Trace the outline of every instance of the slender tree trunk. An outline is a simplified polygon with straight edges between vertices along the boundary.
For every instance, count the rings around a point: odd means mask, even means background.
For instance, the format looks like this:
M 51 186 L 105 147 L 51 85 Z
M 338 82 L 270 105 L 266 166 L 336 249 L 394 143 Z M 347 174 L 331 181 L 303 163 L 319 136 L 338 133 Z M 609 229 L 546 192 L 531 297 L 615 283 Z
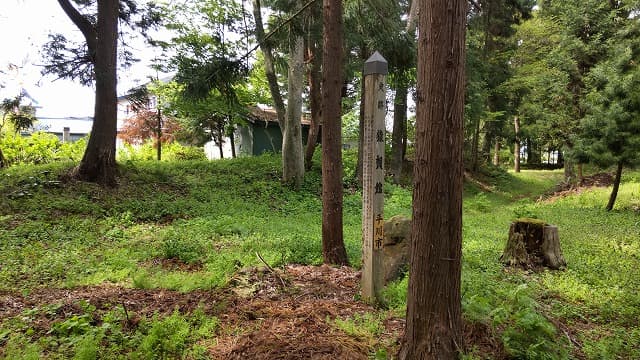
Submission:
M 162 135 L 162 117 L 160 108 L 159 103 L 155 106 L 157 106 L 157 130 L 156 128 L 157 136 L 157 160 L 161 162 L 162 154 L 162 143 L 161 139 Z
M 565 156 L 564 159 L 564 172 L 565 182 L 570 183 L 575 182 L 575 177 L 574 164 L 570 156 L 569 157 Z M 565 145 L 565 149 L 570 150 L 571 148 L 569 145 Z
M 261 12 L 261 4 L 260 0 L 253 0 L 253 12 L 256 29 L 256 37 L 264 57 L 265 72 L 271 96 L 275 106 L 279 125 L 283 128 L 285 121 L 285 107 L 277 80 L 271 46 L 264 40 L 265 35 Z
M 461 274 L 463 161 L 463 119 L 465 84 L 464 64 L 466 0 L 434 0 L 421 2 L 419 21 L 417 126 L 414 183 L 410 276 L 407 303 L 406 329 L 399 358 L 403 360 L 434 359 L 456 359 L 463 344 L 462 331 L 460 286 Z
M 394 183 L 399 184 L 401 179 L 403 163 L 403 138 L 406 127 L 407 115 L 407 103 L 408 89 L 403 83 L 397 86 L 394 103 L 394 117 L 392 139 L 392 152 L 391 171 Z
M 341 124 L 341 101 L 343 54 L 342 0 L 323 0 L 323 10 L 324 38 L 323 42 L 322 113 L 323 120 L 322 139 L 322 178 L 323 216 L 322 229 L 323 259 L 325 263 L 336 264 L 349 264 L 343 238 L 343 195 L 342 178 L 343 174 L 342 163 Z
M 236 153 L 235 144 L 235 136 L 234 131 L 231 131 L 229 135 L 231 150 L 232 159 L 237 157 Z
M 298 188 L 302 185 L 304 174 L 304 160 L 302 146 L 302 133 L 301 128 L 302 106 L 303 99 L 302 98 L 304 79 L 304 40 L 302 36 L 294 36 L 290 41 L 290 51 L 288 82 L 288 99 L 286 117 L 286 122 L 283 132 L 282 157 L 283 165 L 283 183 L 291 184 Z
M 515 140 L 514 143 L 514 171 L 517 173 L 521 172 L 520 171 L 520 138 L 519 134 L 520 130 L 520 121 L 518 116 L 515 116 L 514 119 Z
M 472 171 L 476 172 L 478 170 L 479 160 L 479 147 L 480 125 L 480 119 L 478 118 L 475 122 L 474 127 L 474 131 L 472 141 L 472 163 L 471 165 Z
M 74 176 L 82 180 L 101 183 L 107 186 L 116 186 L 116 162 L 115 157 L 116 149 L 117 109 L 117 49 L 119 0 L 100 0 L 98 4 L 98 15 L 96 31 L 97 36 L 94 65 L 96 94 L 95 99 L 95 113 L 90 137 L 83 157 L 79 165 L 74 172 Z
M 364 144 L 363 146 L 364 134 L 364 124 L 365 102 L 366 87 L 364 77 L 362 77 L 361 82 L 361 97 L 359 109 L 359 121 L 358 150 L 358 154 L 356 170 L 356 175 L 358 183 L 358 186 L 362 187 L 363 175 L 363 152 Z M 365 44 L 361 44 L 360 52 L 360 56 L 363 61 L 366 61 L 370 55 L 368 53 L 368 49 Z
M 220 159 L 224 159 L 223 145 L 223 141 L 221 136 L 220 136 L 217 143 L 219 151 Z
M 612 191 L 607 205 L 606 208 L 607 211 L 611 211 L 613 209 L 617 196 L 621 179 L 622 172 L 623 168 L 623 164 L 624 163 L 620 162 L 617 164 L 617 168 L 616 172 Z
M 498 140 L 497 138 L 494 144 L 494 148 L 493 165 L 495 166 L 499 166 L 500 164 L 500 150 L 501 146 L 499 138 Z
M 322 59 L 320 50 L 316 39 L 311 39 L 309 46 L 309 56 L 311 65 L 309 73 L 309 87 L 310 99 L 311 121 L 307 141 L 305 155 L 305 169 L 310 170 L 312 166 L 312 159 L 316 148 L 318 132 L 320 127 L 321 117 L 321 100 L 322 102 L 321 86 L 322 76 L 321 71 Z

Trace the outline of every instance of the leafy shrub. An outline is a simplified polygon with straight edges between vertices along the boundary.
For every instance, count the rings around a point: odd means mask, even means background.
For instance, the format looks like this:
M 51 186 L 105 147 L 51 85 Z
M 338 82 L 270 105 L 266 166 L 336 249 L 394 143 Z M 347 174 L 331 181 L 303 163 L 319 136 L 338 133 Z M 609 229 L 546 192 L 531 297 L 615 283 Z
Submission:
M 9 165 L 28 164 L 42 164 L 65 160 L 80 161 L 86 147 L 86 138 L 80 140 L 75 142 L 62 143 L 55 135 L 49 133 L 39 132 L 34 133 L 28 136 L 22 136 L 13 132 L 7 132 L 4 136 L 0 138 L 0 145 L 6 160 Z
M 517 203 L 513 210 L 514 216 L 516 218 L 528 218 L 535 219 L 539 218 L 539 217 L 536 211 L 535 204 L 531 203 L 531 201 L 527 199 L 520 199 Z
M 138 353 L 142 359 L 158 359 L 181 358 L 187 348 L 187 344 L 190 331 L 189 323 L 179 313 L 175 312 L 170 316 L 158 321 L 158 316 L 154 316 L 152 325 L 147 335 L 142 339 Z
M 167 144 L 163 144 L 161 151 L 162 160 L 165 161 L 192 160 L 206 160 L 206 156 L 202 147 L 184 146 L 176 142 Z M 152 141 L 148 141 L 141 145 L 124 144 L 117 152 L 118 161 L 132 161 L 153 160 L 157 160 L 157 150 Z
M 177 259 L 186 264 L 192 264 L 198 262 L 204 252 L 203 247 L 196 240 L 179 236 L 175 231 L 171 231 L 164 236 L 162 244 L 163 257 L 167 259 Z

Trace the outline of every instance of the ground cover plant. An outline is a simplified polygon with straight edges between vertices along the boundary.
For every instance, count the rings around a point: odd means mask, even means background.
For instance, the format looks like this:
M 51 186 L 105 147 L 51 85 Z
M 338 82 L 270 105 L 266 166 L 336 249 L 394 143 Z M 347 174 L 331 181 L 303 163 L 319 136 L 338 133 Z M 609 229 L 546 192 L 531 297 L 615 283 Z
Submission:
M 358 292 L 360 253 L 360 194 L 353 185 L 349 171 L 345 172 L 345 242 L 353 268 L 321 267 L 319 163 L 308 174 L 299 192 L 280 185 L 280 159 L 274 155 L 230 160 L 165 162 L 125 161 L 120 165 L 119 187 L 108 190 L 92 184 L 69 181 L 64 175 L 73 164 L 57 162 L 34 166 L 14 166 L 0 173 L 0 359 L 182 358 L 309 358 L 313 353 L 323 358 L 383 358 L 394 355 L 402 327 L 407 279 L 390 284 L 385 291 L 386 303 L 376 307 L 360 302 Z M 467 359 L 640 359 L 640 281 L 634 274 L 640 263 L 640 173 L 626 173 L 614 212 L 603 210 L 609 191 L 605 187 L 554 189 L 562 177 L 561 172 L 527 170 L 515 175 L 493 167 L 467 179 L 464 198 L 463 303 Z M 530 216 L 557 225 L 568 269 L 561 271 L 505 269 L 499 262 L 510 220 Z M 385 184 L 385 216 L 411 213 L 411 189 Z M 354 168 L 354 154 L 346 154 L 346 169 Z

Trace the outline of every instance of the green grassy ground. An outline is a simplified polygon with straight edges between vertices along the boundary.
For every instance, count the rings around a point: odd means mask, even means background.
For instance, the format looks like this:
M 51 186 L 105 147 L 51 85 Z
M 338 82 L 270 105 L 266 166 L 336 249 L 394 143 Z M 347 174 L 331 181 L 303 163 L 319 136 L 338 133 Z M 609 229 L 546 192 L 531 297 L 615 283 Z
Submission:
M 72 165 L 63 163 L 34 167 L 13 167 L 0 173 L 0 294 L 28 294 L 42 288 L 64 288 L 111 283 L 139 289 L 164 288 L 185 292 L 223 287 L 240 267 L 260 264 L 256 252 L 274 267 L 290 263 L 315 264 L 321 263 L 321 191 L 318 167 L 307 175 L 302 189 L 295 192 L 280 185 L 279 159 L 275 155 L 234 160 L 183 162 L 130 162 L 122 164 L 120 186 L 110 191 L 86 183 L 58 183 L 55 179 Z M 589 190 L 561 199 L 535 201 L 561 179 L 561 172 L 527 171 L 517 174 L 494 170 L 481 179 L 493 190 L 488 193 L 472 182 L 465 184 L 464 213 L 463 303 L 465 319 L 490 329 L 508 357 L 524 359 L 640 359 L 640 280 L 634 273 L 640 266 L 640 175 L 636 172 L 625 176 L 615 211 L 605 212 L 608 189 Z M 216 320 L 201 314 L 150 319 L 135 333 L 95 330 L 106 325 L 117 328 L 122 314 L 113 313 L 98 324 L 90 320 L 91 308 L 85 311 L 88 317 L 69 318 L 46 334 L 30 332 L 29 314 L 0 320 L 0 358 L 37 358 L 43 354 L 50 358 L 93 358 L 96 349 L 135 358 L 146 358 L 160 348 L 166 350 L 169 357 L 206 358 L 197 341 L 215 326 Z M 568 264 L 567 271 L 528 272 L 504 269 L 498 260 L 505 242 L 510 221 L 520 216 L 536 217 L 559 226 L 563 252 Z M 360 262 L 360 193 L 346 188 L 344 203 L 345 240 L 350 261 L 357 267 Z M 386 183 L 385 215 L 411 214 L 411 191 Z M 407 280 L 391 284 L 386 292 L 390 312 L 403 315 Z M 490 357 L 482 347 L 469 348 L 464 357 L 473 359 Z M 158 339 L 171 337 L 184 348 L 172 348 Z M 171 259 L 182 266 L 164 267 L 161 260 Z M 346 175 L 353 166 L 347 157 Z M 36 312 L 48 311 L 46 306 L 32 309 Z

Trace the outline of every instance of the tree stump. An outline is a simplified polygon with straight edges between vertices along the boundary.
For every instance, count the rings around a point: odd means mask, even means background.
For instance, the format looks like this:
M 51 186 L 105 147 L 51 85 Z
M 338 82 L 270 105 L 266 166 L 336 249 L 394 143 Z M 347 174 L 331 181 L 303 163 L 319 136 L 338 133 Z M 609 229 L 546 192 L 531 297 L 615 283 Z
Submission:
M 563 256 L 559 241 L 558 230 L 556 226 L 550 225 L 540 220 L 523 218 L 525 219 L 519 219 L 511 223 L 508 241 L 500 259 L 506 266 L 518 266 L 526 268 L 533 268 L 543 266 L 553 269 L 558 269 L 566 267 L 566 262 Z

